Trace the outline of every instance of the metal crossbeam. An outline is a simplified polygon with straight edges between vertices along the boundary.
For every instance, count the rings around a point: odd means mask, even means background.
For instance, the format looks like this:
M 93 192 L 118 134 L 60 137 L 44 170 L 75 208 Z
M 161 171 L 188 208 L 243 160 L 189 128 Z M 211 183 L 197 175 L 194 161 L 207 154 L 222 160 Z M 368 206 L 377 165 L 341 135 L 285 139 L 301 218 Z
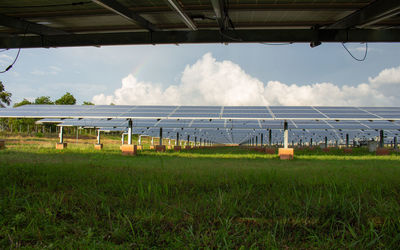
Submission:
M 95 3 L 103 7 L 108 9 L 117 14 L 138 25 L 151 31 L 154 31 L 159 30 L 156 26 L 148 21 L 147 20 L 136 13 L 131 11 L 127 8 L 121 4 L 114 0 L 91 0 Z
M 337 29 L 360 28 L 366 27 L 368 26 L 389 18 L 400 13 L 400 1 L 396 0 L 377 0 L 363 8 L 351 14 L 331 25 L 326 28 L 331 29 Z
M 28 48 L 51 47 L 90 46 L 118 45 L 141 44 L 159 44 L 214 43 L 235 43 L 239 42 L 246 43 L 277 42 L 309 42 L 314 40 L 317 35 L 321 42 L 400 42 L 400 32 L 394 29 L 376 30 L 361 30 L 357 29 L 345 30 L 306 30 L 294 29 L 292 30 L 239 30 L 235 32 L 231 31 L 224 31 L 228 36 L 221 36 L 219 31 L 214 30 L 182 31 L 139 32 L 91 34 L 78 34 L 51 36 L 32 36 L 26 37 L 18 36 L 0 37 L 0 48 Z M 233 36 L 237 34 L 241 37 L 240 41 L 229 39 L 229 34 Z
M 192 20 L 185 12 L 178 2 L 175 0 L 165 0 L 171 8 L 172 9 L 179 15 L 181 19 L 187 26 L 189 28 L 192 30 L 197 30 L 197 26 L 196 25 Z
M 35 34 L 40 35 L 65 35 L 69 34 L 69 33 L 62 30 L 31 22 L 18 18 L 8 16 L 1 14 L 0 15 L 0 25 L 3 26 L 19 30 L 25 33 Z
M 226 20 L 225 20 L 227 16 L 225 3 L 224 0 L 211 0 L 211 4 L 212 4 L 216 19 L 221 30 L 226 30 L 227 28 Z

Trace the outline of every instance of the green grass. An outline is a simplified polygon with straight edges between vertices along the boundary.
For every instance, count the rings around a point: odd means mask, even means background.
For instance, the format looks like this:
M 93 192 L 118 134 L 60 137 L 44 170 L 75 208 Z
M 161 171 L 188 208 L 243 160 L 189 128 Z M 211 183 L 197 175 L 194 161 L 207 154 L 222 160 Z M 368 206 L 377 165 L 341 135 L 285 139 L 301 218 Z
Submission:
M 308 248 L 320 249 L 355 248 L 381 248 L 396 249 L 400 244 L 400 157 L 396 155 L 386 156 L 376 156 L 360 153 L 350 156 L 327 154 L 311 154 L 299 153 L 293 161 L 280 161 L 276 156 L 235 148 L 192 150 L 179 153 L 170 152 L 164 153 L 142 152 L 135 157 L 121 155 L 117 146 L 110 145 L 100 152 L 92 150 L 92 145 L 81 146 L 70 144 L 68 150 L 58 151 L 49 146 L 12 145 L 6 150 L 0 151 L 0 248 L 71 248 L 75 249 L 100 248 L 243 248 Z

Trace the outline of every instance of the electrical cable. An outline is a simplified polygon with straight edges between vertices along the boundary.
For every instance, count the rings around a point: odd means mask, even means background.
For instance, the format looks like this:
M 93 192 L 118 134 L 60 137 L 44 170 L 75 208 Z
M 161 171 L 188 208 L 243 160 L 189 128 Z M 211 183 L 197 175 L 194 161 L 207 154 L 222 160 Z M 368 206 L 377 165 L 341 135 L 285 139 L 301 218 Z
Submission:
M 14 65 L 19 57 L 21 49 L 21 46 L 18 50 L 17 54 L 14 60 L 13 61 L 5 70 L 1 71 L 0 70 L 0 74 L 4 73 L 10 70 Z M 28 26 L 26 26 L 22 41 L 23 41 L 28 30 L 29 26 L 29 24 L 26 25 Z M 7 50 L 9 49 L 4 49 Z
M 19 48 L 16 56 L 14 60 L 5 70 L 1 71 L 0 70 L 0 74 L 3 73 L 4 73 L 11 69 L 17 60 L 19 56 L 21 49 L 22 48 Z
M 361 62 L 365 60 L 367 56 L 368 50 L 368 43 L 365 43 L 365 53 L 362 59 L 356 58 L 349 50 L 345 45 L 343 42 L 341 43 L 342 45 L 351 57 L 357 61 L 360 61 Z
M 77 2 L 61 4 L 39 5 L 34 5 L 26 6 L 28 5 L 22 6 L 0 6 L 1 9 L 15 9 L 32 8 L 40 8 L 57 7 L 71 6 L 82 5 L 92 3 L 91 1 L 88 1 L 84 2 Z

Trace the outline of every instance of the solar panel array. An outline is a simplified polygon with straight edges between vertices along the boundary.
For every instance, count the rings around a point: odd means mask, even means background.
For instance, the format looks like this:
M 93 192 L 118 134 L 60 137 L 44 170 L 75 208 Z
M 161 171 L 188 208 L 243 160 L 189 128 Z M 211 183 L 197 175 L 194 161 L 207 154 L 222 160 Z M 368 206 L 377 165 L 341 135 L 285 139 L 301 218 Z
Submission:
M 0 110 L 0 117 L 50 118 L 100 118 L 161 119 L 233 119 L 288 120 L 288 119 L 295 120 L 400 120 L 400 107 L 342 107 L 300 106 L 154 106 L 106 105 L 87 106 L 70 105 L 26 105 L 16 108 L 4 109 Z
M 400 129 L 400 107 L 323 107 L 301 106 L 107 106 L 101 105 L 95 106 L 28 105 L 20 107 L 0 110 L 0 117 L 43 118 L 42 123 L 58 123 L 63 126 L 95 127 L 105 130 L 127 130 L 129 118 L 133 120 L 134 133 L 153 136 L 159 136 L 159 128 L 163 128 L 164 137 L 175 138 L 178 131 L 182 140 L 189 135 L 193 141 L 194 137 L 207 139 L 220 143 L 242 143 L 251 138 L 264 134 L 264 142 L 267 142 L 267 129 L 273 130 L 272 138 L 274 143 L 283 141 L 283 123 L 287 120 L 290 131 L 288 140 L 297 143 L 301 140 L 306 141 L 313 137 L 314 142 L 323 141 L 326 135 L 329 141 L 338 141 L 342 143 L 346 133 L 352 138 L 360 139 L 365 138 L 376 138 L 380 129 L 385 129 L 389 141 L 391 135 L 396 136 Z

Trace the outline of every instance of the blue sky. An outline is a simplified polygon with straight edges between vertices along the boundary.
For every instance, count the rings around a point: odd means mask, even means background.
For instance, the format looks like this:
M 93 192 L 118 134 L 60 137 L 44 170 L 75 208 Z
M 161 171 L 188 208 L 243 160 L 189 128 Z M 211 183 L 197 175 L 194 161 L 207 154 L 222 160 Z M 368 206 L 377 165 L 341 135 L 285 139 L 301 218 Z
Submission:
M 71 92 L 78 100 L 78 104 L 88 100 L 106 104 L 110 102 L 118 104 L 158 104 L 156 99 L 165 98 L 170 100 L 159 103 L 172 104 L 188 104 L 194 97 L 203 96 L 193 104 L 269 105 L 328 105 L 335 104 L 333 95 L 328 102 L 321 95 L 336 94 L 339 100 L 338 105 L 391 105 L 395 100 L 395 105 L 400 105 L 397 101 L 399 96 L 392 92 L 400 90 L 400 84 L 397 80 L 400 73 L 400 45 L 395 43 L 391 44 L 369 44 L 368 56 L 364 62 L 358 62 L 351 58 L 339 43 L 321 45 L 313 49 L 307 44 L 275 45 L 253 44 L 243 44 L 169 45 L 109 46 L 100 48 L 92 47 L 37 49 L 23 49 L 17 63 L 9 72 L 0 75 L 0 80 L 4 83 L 7 90 L 13 94 L 13 101 L 18 102 L 24 98 L 33 99 L 38 96 L 49 96 L 53 99 L 57 99 L 66 92 Z M 0 53 L 0 64 L 2 69 L 8 66 L 17 53 L 16 49 Z M 348 44 L 350 50 L 358 57 L 363 57 L 364 44 Z M 244 90 L 250 90 L 245 98 L 236 98 Z M 300 101 L 286 100 L 285 95 L 294 100 L 301 92 Z M 220 94 L 225 101 L 216 100 Z M 213 98 L 209 98 L 207 91 L 211 91 Z M 380 73 L 384 76 L 373 81 Z M 352 95 L 359 99 L 351 102 Z M 230 83 L 224 82 L 231 76 Z M 252 94 L 259 97 L 252 100 Z M 195 86 L 193 90 L 187 90 L 191 86 Z M 213 88 L 216 84 L 222 88 Z M 235 91 L 223 91 L 235 88 Z M 200 79 L 193 75 L 201 75 Z M 121 84 L 125 78 L 125 85 Z M 151 93 L 154 88 L 156 94 Z M 363 96 L 356 96 L 362 92 Z

